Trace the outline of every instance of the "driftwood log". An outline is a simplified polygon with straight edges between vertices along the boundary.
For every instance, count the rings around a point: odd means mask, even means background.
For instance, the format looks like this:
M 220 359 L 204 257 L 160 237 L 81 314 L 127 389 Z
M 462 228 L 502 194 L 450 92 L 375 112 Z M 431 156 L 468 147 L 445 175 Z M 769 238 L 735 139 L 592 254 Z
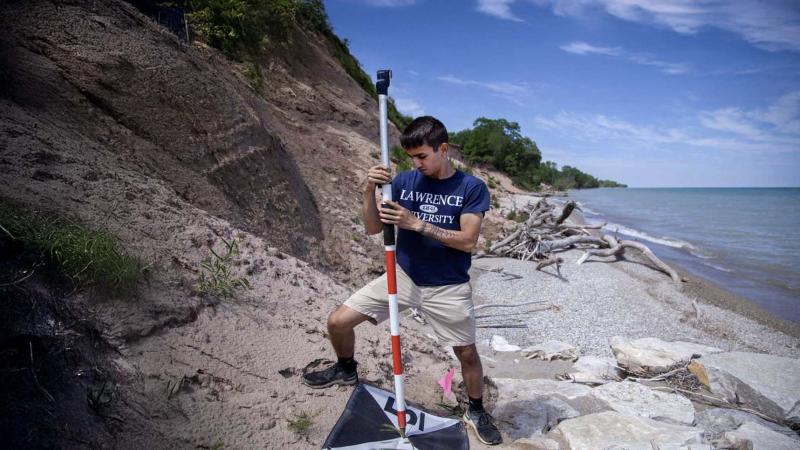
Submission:
M 661 260 L 645 245 L 637 241 L 619 240 L 610 235 L 601 235 L 599 230 L 606 224 L 584 224 L 568 223 L 567 220 L 577 207 L 574 201 L 569 201 L 560 208 L 543 198 L 535 203 L 530 203 L 522 210 L 523 217 L 527 212 L 528 217 L 514 230 L 505 237 L 491 246 L 486 253 L 478 256 L 502 256 L 520 259 L 526 261 L 535 259 L 538 263 L 536 269 L 540 270 L 550 265 L 554 265 L 559 273 L 563 259 L 552 254 L 569 249 L 583 249 L 585 253 L 578 259 L 577 264 L 582 264 L 592 256 L 605 257 L 623 255 L 627 249 L 637 249 L 659 270 L 666 274 L 677 283 L 683 281 L 675 270 Z

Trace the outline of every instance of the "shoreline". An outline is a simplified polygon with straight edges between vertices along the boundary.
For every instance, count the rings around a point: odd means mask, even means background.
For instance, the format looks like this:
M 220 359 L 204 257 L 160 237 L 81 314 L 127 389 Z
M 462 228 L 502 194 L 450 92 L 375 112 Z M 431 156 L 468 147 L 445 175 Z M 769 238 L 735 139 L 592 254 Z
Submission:
M 696 300 L 705 309 L 709 307 L 718 308 L 749 322 L 794 339 L 800 339 L 800 325 L 781 318 L 759 305 L 699 274 L 696 274 L 672 259 L 658 256 L 679 273 L 685 281 L 679 285 L 674 285 L 667 275 L 657 269 L 638 252 L 629 251 L 617 261 L 608 261 L 608 258 L 593 258 L 592 261 L 609 265 L 628 278 L 636 279 L 639 284 L 655 283 L 666 286 L 664 292 L 660 292 L 655 297 L 661 297 L 665 303 L 683 303 L 679 309 L 683 310 L 684 317 L 676 317 L 680 320 L 685 320 L 686 311 L 692 311 L 691 301 Z M 527 194 L 511 194 L 505 199 L 504 206 L 509 207 L 513 205 L 518 208 L 523 206 L 530 200 L 537 201 L 540 197 Z M 577 224 L 587 223 L 581 211 L 575 210 L 568 219 Z M 731 337 L 724 331 L 714 330 L 717 337 L 728 341 Z M 569 250 L 561 255 L 578 254 L 579 250 Z M 555 202 L 563 203 L 564 199 L 559 197 Z M 719 313 L 710 313 L 716 317 L 720 315 Z M 594 264 L 584 263 L 581 267 Z M 611 277 L 618 281 L 617 277 Z
M 676 271 L 685 281 L 682 285 L 682 289 L 688 294 L 695 296 L 699 301 L 722 308 L 753 320 L 774 330 L 782 332 L 800 339 L 800 324 L 782 318 L 757 303 L 722 286 L 713 280 L 690 270 L 674 259 L 668 257 L 658 256 Z M 637 252 L 627 252 L 623 258 L 630 259 L 643 264 L 651 264 Z M 588 223 L 581 211 L 575 209 L 569 219 L 578 224 L 584 224 Z M 650 247 L 649 243 L 644 243 Z

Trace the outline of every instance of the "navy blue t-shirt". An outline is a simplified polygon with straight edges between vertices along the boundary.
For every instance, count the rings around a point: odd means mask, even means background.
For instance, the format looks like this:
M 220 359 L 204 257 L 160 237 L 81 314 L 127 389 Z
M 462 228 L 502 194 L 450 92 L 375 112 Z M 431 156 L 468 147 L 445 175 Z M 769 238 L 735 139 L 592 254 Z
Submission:
M 419 218 L 441 228 L 460 231 L 460 215 L 467 213 L 481 214 L 489 209 L 490 197 L 487 187 L 480 179 L 459 171 L 449 178 L 441 180 L 427 177 L 417 170 L 400 172 L 392 181 L 393 200 L 408 209 Z M 396 254 L 397 262 L 418 286 L 437 286 L 469 282 L 468 270 L 471 264 L 471 254 L 460 250 L 454 249 L 414 231 L 399 229 L 398 233 Z

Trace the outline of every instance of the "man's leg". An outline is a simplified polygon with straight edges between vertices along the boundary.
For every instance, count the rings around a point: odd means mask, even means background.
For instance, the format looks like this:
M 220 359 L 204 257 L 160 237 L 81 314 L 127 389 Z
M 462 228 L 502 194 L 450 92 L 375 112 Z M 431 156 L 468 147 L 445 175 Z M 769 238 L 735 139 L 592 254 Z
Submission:
M 469 405 L 464 417 L 468 425 L 472 427 L 480 441 L 488 445 L 494 445 L 502 442 L 502 438 L 491 417 L 485 410 L 483 404 L 483 374 L 481 361 L 475 344 L 463 346 L 454 346 L 453 349 L 462 366 L 462 374 L 469 399 Z
M 330 340 L 338 359 L 335 364 L 321 371 L 304 374 L 300 381 L 312 388 L 323 388 L 335 385 L 349 385 L 356 384 L 358 380 L 356 369 L 357 364 L 353 358 L 354 354 L 355 337 L 354 328 L 359 324 L 371 318 L 354 310 L 345 305 L 341 305 L 328 316 L 328 329 Z
M 327 326 L 330 340 L 336 354 L 340 358 L 353 358 L 354 354 L 355 337 L 354 328 L 361 323 L 371 319 L 370 317 L 352 309 L 345 305 L 341 305 L 328 316 Z
M 482 365 L 475 344 L 464 346 L 457 346 L 453 347 L 454 352 L 461 364 L 462 374 L 467 390 L 468 396 L 472 399 L 478 399 L 482 397 L 483 385 L 483 379 Z

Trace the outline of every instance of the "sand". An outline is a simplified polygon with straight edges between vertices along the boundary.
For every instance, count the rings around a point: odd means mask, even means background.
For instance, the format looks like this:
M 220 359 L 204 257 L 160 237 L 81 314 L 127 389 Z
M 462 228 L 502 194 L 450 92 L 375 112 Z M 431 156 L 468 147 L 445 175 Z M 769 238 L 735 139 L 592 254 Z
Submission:
M 118 370 L 128 377 L 128 392 L 140 392 L 120 399 L 139 415 L 139 422 L 128 417 L 120 448 L 214 448 L 320 448 L 346 404 L 352 388 L 309 389 L 298 381 L 308 363 L 334 359 L 325 332 L 326 315 L 352 291 L 293 257 L 266 248 L 254 238 L 243 256 L 263 267 L 251 279 L 254 288 L 241 298 L 199 311 L 196 321 L 164 330 L 127 347 L 118 361 Z M 679 285 L 638 259 L 606 260 L 595 258 L 579 266 L 575 264 L 582 252 L 574 250 L 560 253 L 565 260 L 559 277 L 552 266 L 536 272 L 533 263 L 504 258 L 482 258 L 473 261 L 472 278 L 476 304 L 542 302 L 517 308 L 488 308 L 479 312 L 478 326 L 507 322 L 522 323 L 527 328 L 478 328 L 477 337 L 488 378 L 550 378 L 569 370 L 571 363 L 530 361 L 513 354 L 494 352 L 488 344 L 494 334 L 522 347 L 556 338 L 579 347 L 581 355 L 611 356 L 608 340 L 615 335 L 699 342 L 729 350 L 744 350 L 800 358 L 800 345 L 795 328 L 749 305 L 746 301 L 694 277 Z M 401 320 L 407 399 L 432 413 L 445 416 L 454 414 L 440 403 L 454 405 L 453 400 L 444 399 L 437 381 L 450 367 L 459 367 L 449 350 L 438 345 L 431 330 L 404 314 Z M 376 326 L 365 323 L 356 329 L 360 379 L 392 390 L 388 324 Z M 490 385 L 485 395 L 488 408 L 493 407 L 494 393 Z M 471 448 L 487 448 L 471 435 Z M 494 448 L 514 448 L 510 442 Z M 308 427 L 297 427 L 303 417 Z M 509 280 L 508 272 L 521 277 Z M 454 386 L 462 379 L 457 371 Z M 693 302 L 700 313 L 695 318 Z

